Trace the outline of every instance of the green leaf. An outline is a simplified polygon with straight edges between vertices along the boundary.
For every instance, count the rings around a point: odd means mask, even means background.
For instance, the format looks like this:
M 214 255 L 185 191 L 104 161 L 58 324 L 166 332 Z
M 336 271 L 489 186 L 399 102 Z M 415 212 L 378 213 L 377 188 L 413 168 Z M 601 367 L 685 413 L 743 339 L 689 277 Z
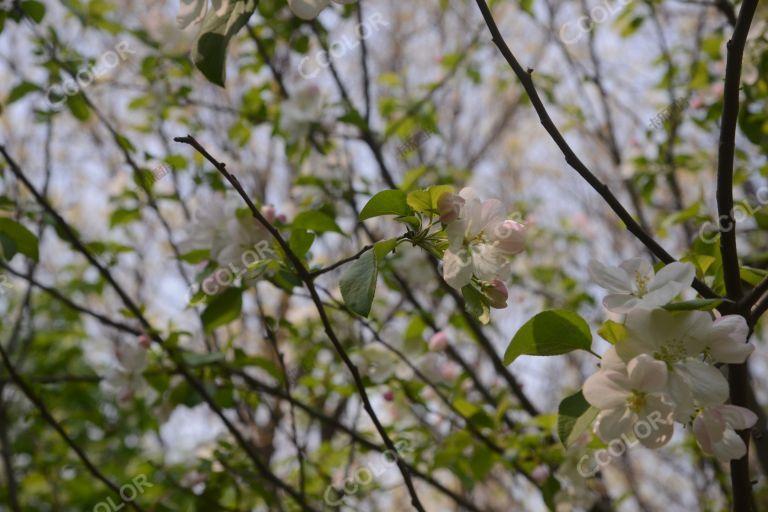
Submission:
M 377 262 L 383 261 L 386 256 L 395 249 L 399 242 L 397 239 L 392 239 L 388 240 L 383 240 L 378 242 L 374 245 L 374 249 L 376 257 Z
M 81 92 L 74 95 L 67 96 L 66 103 L 70 111 L 77 120 L 84 121 L 90 117 L 90 109 Z
M 542 497 L 545 503 L 550 511 L 555 511 L 557 507 L 556 506 L 555 497 L 561 488 L 560 482 L 553 476 L 549 476 L 547 480 L 544 483 L 541 488 Z
M 340 290 L 344 301 L 350 310 L 364 317 L 368 316 L 370 312 L 375 293 L 377 277 L 378 272 L 377 268 L 375 251 L 369 250 L 351 264 L 340 280 Z
M 298 228 L 317 232 L 315 233 L 334 232 L 343 234 L 341 228 L 336 224 L 335 220 L 323 212 L 315 211 L 309 211 L 307 212 L 303 212 L 296 216 L 292 224 L 294 229 Z
M 200 34 L 193 49 L 192 56 L 193 62 L 209 81 L 224 88 L 226 76 L 226 56 L 228 45 L 231 40 L 247 22 L 256 8 L 257 0 L 240 0 L 228 2 L 226 10 L 220 13 L 218 9 L 211 9 L 203 20 Z
M 141 218 L 141 212 L 137 209 L 119 209 L 114 211 L 110 217 L 110 228 L 123 224 L 130 223 Z
M 413 213 L 407 202 L 407 198 L 406 193 L 401 190 L 384 190 L 374 195 L 363 208 L 359 217 L 361 221 L 380 216 L 387 215 L 407 216 Z
M 5 103 L 10 104 L 17 101 L 32 92 L 41 90 L 40 87 L 33 83 L 24 81 L 17 85 L 11 90 L 7 99 Z
M 242 309 L 242 290 L 239 288 L 229 288 L 219 295 L 215 296 L 203 312 L 201 316 L 206 334 L 210 334 L 216 328 L 231 322 L 239 317 Z
M 21 2 L 20 6 L 27 16 L 29 16 L 36 23 L 40 23 L 44 17 L 46 10 L 45 6 L 42 2 L 35 0 L 26 0 Z
M 34 234 L 21 224 L 7 217 L 0 217 L 0 239 L 2 242 L 4 257 L 9 261 L 15 253 L 19 252 L 27 256 L 35 261 L 39 261 L 39 251 L 37 238 Z
M 221 352 L 204 353 L 188 352 L 184 352 L 182 355 L 184 362 L 187 366 L 192 368 L 211 365 L 220 362 L 224 360 L 224 354 Z
M 461 291 L 465 302 L 465 308 L 470 314 L 478 319 L 484 325 L 490 321 L 490 308 L 486 296 L 470 284 L 463 287 Z
M 560 355 L 579 349 L 590 350 L 592 338 L 588 324 L 578 314 L 565 310 L 550 310 L 538 314 L 524 324 L 511 341 L 506 351 L 504 359 L 505 364 L 510 364 L 520 355 L 535 355 L 539 356 Z
M 623 324 L 618 323 L 608 319 L 597 331 L 602 338 L 614 345 L 625 337 L 626 333 L 626 329 Z
M 432 212 L 437 211 L 437 202 L 442 195 L 446 193 L 452 193 L 456 189 L 449 185 L 438 185 L 425 190 L 419 190 L 409 193 L 407 197 L 407 204 L 417 212 Z
M 563 445 L 567 447 L 571 445 L 584 431 L 588 429 L 597 415 L 598 410 L 590 406 L 584 397 L 582 391 L 578 392 L 562 400 L 558 409 L 558 423 L 557 427 L 558 435 Z
M 294 229 L 291 233 L 290 238 L 288 242 L 291 249 L 296 255 L 303 258 L 310 249 L 315 240 L 315 236 L 314 234 L 302 229 Z
M 723 301 L 723 299 L 697 299 L 693 300 L 667 304 L 661 307 L 668 311 L 690 311 L 694 310 L 711 311 L 720 305 Z

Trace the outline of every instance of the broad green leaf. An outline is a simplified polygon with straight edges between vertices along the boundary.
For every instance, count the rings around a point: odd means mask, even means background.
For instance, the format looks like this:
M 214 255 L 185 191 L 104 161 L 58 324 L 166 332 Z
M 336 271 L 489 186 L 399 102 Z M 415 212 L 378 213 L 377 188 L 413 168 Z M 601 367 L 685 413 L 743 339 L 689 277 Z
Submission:
M 446 193 L 452 193 L 456 189 L 449 185 L 438 185 L 425 190 L 419 190 L 411 192 L 407 195 L 407 204 L 417 212 L 433 212 L 437 211 L 437 202 L 442 195 Z
M 374 250 L 376 255 L 377 262 L 382 262 L 387 255 L 395 249 L 398 244 L 398 240 L 394 239 L 389 240 L 385 240 L 377 242 L 374 246 Z
M 511 364 L 519 355 L 535 355 L 539 356 L 560 355 L 576 350 L 590 350 L 592 338 L 588 324 L 580 316 L 573 312 L 565 310 L 550 310 L 538 314 L 524 324 L 520 330 L 514 336 L 507 349 L 504 359 L 505 364 Z
M 384 190 L 374 195 L 363 208 L 360 214 L 360 220 L 365 220 L 376 217 L 386 215 L 391 215 L 404 216 L 411 215 L 412 211 L 407 202 L 406 197 L 406 193 L 401 190 Z
M 375 294 L 376 284 L 378 275 L 375 251 L 369 250 L 351 264 L 340 280 L 340 290 L 344 301 L 350 310 L 364 317 L 369 315 Z
M 618 323 L 608 319 L 597 331 L 602 338 L 614 345 L 625 337 L 626 333 L 626 329 L 623 324 Z
M 256 8 L 257 0 L 240 0 L 228 2 L 222 13 L 220 9 L 211 9 L 203 20 L 200 34 L 192 51 L 192 59 L 196 66 L 205 76 L 208 80 L 217 85 L 224 87 L 226 76 L 226 57 L 228 45 L 231 40 L 247 22 Z
M 24 254 L 35 261 L 39 260 L 38 240 L 34 234 L 21 224 L 7 217 L 0 217 L 0 240 L 2 240 L 3 252 L 5 258 L 9 260 L 17 252 Z
M 315 233 L 334 232 L 342 234 L 343 233 L 340 227 L 336 224 L 335 220 L 323 212 L 317 211 L 310 211 L 306 212 L 303 212 L 296 216 L 292 224 L 294 229 L 298 228 L 317 232 Z
M 598 410 L 590 406 L 584 397 L 582 391 L 578 392 L 563 399 L 560 404 L 558 410 L 558 423 L 557 428 L 559 437 L 564 446 L 568 447 L 585 431 L 588 429 L 597 415 Z
M 296 255 L 303 258 L 310 249 L 315 239 L 315 235 L 303 229 L 294 229 L 291 233 L 290 238 L 288 242 L 291 249 Z
M 242 290 L 239 288 L 228 288 L 222 293 L 214 297 L 203 312 L 201 316 L 206 333 L 208 334 L 218 327 L 227 324 L 240 317 L 242 306 Z
M 661 307 L 668 311 L 690 311 L 694 310 L 711 311 L 720 305 L 723 301 L 723 299 L 697 299 L 688 301 L 667 304 Z

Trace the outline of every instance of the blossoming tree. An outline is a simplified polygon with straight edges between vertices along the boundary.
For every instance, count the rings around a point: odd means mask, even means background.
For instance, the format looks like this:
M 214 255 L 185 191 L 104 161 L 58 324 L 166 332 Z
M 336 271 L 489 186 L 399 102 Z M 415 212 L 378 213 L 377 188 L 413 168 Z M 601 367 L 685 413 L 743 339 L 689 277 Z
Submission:
M 347 0 L 191 0 L 147 2 L 13 0 L 0 3 L 0 71 L 4 79 L 0 143 L 0 456 L 0 510 L 513 510 L 761 510 L 768 507 L 768 440 L 763 353 L 768 305 L 768 164 L 768 7 L 756 0 L 705 2 L 476 2 Z

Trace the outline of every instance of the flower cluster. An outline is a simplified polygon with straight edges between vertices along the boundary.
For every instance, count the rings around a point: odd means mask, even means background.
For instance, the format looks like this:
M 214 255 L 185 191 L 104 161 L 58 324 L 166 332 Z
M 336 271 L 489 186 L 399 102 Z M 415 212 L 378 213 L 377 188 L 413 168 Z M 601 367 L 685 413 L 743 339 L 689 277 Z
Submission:
M 504 282 L 510 278 L 509 257 L 521 252 L 525 247 L 524 226 L 507 218 L 506 212 L 501 202 L 495 199 L 481 201 L 473 189 L 464 188 L 458 194 L 446 193 L 439 198 L 438 209 L 448 240 L 448 247 L 444 254 L 443 263 L 443 276 L 448 284 L 459 290 L 471 283 L 474 278 L 478 280 L 486 296 L 490 298 L 491 306 L 497 308 L 506 308 L 507 290 Z
M 722 364 L 744 363 L 755 347 L 747 342 L 749 328 L 744 318 L 735 314 L 714 318 L 711 312 L 695 310 L 672 311 L 662 308 L 691 285 L 695 271 L 691 264 L 671 263 L 655 274 L 650 264 L 635 258 L 615 268 L 592 262 L 589 273 L 596 282 L 610 291 L 603 304 L 611 312 L 625 315 L 624 323 L 611 348 L 603 355 L 599 371 L 588 378 L 583 387 L 584 398 L 599 411 L 594 427 L 598 436 L 606 442 L 637 433 L 635 428 L 638 423 L 654 416 L 663 418 L 650 435 L 638 436 L 640 442 L 647 447 L 656 448 L 663 446 L 672 438 L 675 422 L 693 426 L 694 436 L 703 450 L 723 461 L 742 458 L 746 452 L 746 445 L 735 431 L 750 428 L 757 420 L 755 414 L 744 408 L 725 404 L 729 396 L 729 384 L 718 366 Z

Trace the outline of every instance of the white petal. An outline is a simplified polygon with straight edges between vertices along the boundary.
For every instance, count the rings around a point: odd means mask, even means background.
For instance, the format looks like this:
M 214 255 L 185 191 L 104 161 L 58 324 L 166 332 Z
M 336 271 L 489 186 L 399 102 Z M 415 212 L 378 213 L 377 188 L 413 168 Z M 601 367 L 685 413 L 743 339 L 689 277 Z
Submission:
M 603 353 L 600 363 L 601 370 L 613 370 L 621 372 L 626 372 L 626 363 L 621 359 L 616 351 L 615 347 L 611 347 Z
M 288 0 L 289 8 L 300 18 L 308 20 L 313 19 L 329 4 L 329 0 Z
M 637 417 L 626 406 L 621 406 L 616 408 L 602 411 L 598 414 L 595 425 L 595 430 L 599 437 L 605 442 L 609 442 L 615 439 L 620 439 L 622 435 L 629 432 Z
M 674 434 L 674 429 L 673 410 L 671 406 L 660 399 L 656 397 L 651 396 L 642 412 L 641 418 L 642 424 L 635 425 L 634 431 L 639 441 L 647 448 L 655 449 L 665 445 L 671 440 Z
M 621 293 L 630 294 L 632 289 L 631 285 L 632 279 L 625 270 L 617 267 L 612 267 L 604 265 L 596 260 L 592 260 L 589 264 L 588 269 L 589 274 L 596 284 L 614 293 Z
M 640 258 L 633 258 L 621 263 L 620 268 L 624 270 L 628 275 L 633 283 L 634 283 L 638 275 L 646 279 L 650 282 L 654 275 L 654 271 L 652 265 L 646 259 Z
M 727 315 L 717 320 L 713 323 L 712 328 L 706 337 L 705 346 L 713 360 L 723 363 L 734 364 L 744 363 L 755 348 L 751 343 L 746 343 L 749 329 L 745 319 L 738 315 Z
M 698 443 L 704 452 L 710 454 L 714 453 L 714 441 L 712 437 L 713 429 L 710 428 L 711 426 L 705 419 L 701 413 L 700 415 L 696 417 L 693 423 L 693 433 Z M 719 433 L 718 440 L 722 438 L 723 431 Z
M 734 431 L 730 429 L 727 429 L 721 441 L 714 444 L 713 454 L 720 460 L 725 462 L 742 458 L 746 453 L 746 447 L 740 436 Z
M 646 354 L 642 354 L 629 362 L 627 366 L 629 381 L 632 389 L 651 393 L 664 391 L 667 383 L 667 366 L 664 362 L 655 360 L 654 358 Z
M 629 382 L 626 375 L 619 372 L 607 370 L 601 370 L 588 378 L 583 385 L 583 393 L 586 400 L 592 405 L 599 409 L 611 409 L 624 404 L 630 391 Z
M 459 290 L 471 282 L 473 271 L 472 260 L 468 251 L 462 250 L 458 253 L 451 250 L 447 250 L 444 255 L 443 264 L 443 276 L 447 283 L 455 289 Z
M 682 286 L 681 287 L 675 286 L 674 288 L 679 289 L 678 293 L 691 285 L 695 276 L 695 268 L 692 264 L 686 263 L 673 262 L 667 265 L 658 272 L 651 281 L 648 287 L 649 292 L 661 289 L 672 283 Z
M 496 247 L 488 244 L 477 244 L 472 246 L 472 263 L 475 275 L 480 279 L 484 281 L 491 281 L 495 279 L 499 279 L 503 281 L 507 280 L 509 276 L 509 267 L 505 253 L 500 250 Z
M 641 304 L 641 300 L 633 295 L 627 294 L 608 294 L 603 300 L 603 305 L 608 311 L 619 314 L 624 314 L 628 313 Z
M 689 359 L 676 365 L 676 369 L 689 384 L 695 400 L 705 405 L 717 405 L 721 404 L 727 400 L 729 395 L 729 386 L 727 380 L 717 368 L 702 361 L 694 359 Z
M 742 430 L 750 428 L 754 426 L 758 419 L 755 413 L 748 409 L 741 407 L 727 404 L 719 407 L 718 409 L 725 422 L 732 428 L 736 430 Z
M 688 383 L 683 377 L 675 372 L 671 372 L 668 376 L 667 387 L 666 392 L 675 406 L 675 419 L 683 423 L 688 423 L 695 410 L 695 406 L 692 392 Z

